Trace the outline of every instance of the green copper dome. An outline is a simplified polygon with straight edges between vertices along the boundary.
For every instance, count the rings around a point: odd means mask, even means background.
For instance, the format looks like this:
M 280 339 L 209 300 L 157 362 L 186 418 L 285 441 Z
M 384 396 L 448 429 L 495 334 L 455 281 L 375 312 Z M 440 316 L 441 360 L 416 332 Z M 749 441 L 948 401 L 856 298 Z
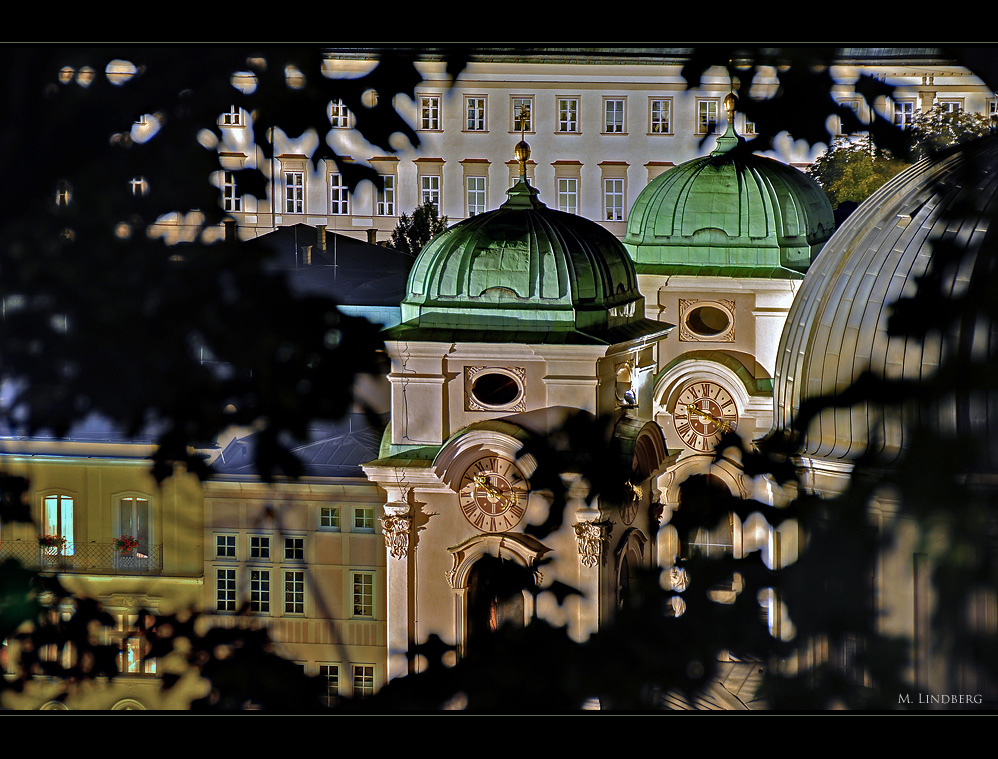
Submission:
M 652 330 L 643 318 L 643 299 L 638 290 L 634 266 L 620 242 L 603 227 L 580 216 L 549 209 L 537 197 L 537 191 L 521 177 L 499 209 L 469 218 L 440 234 L 423 248 L 410 273 L 407 295 L 403 301 L 401 333 L 416 330 L 428 339 L 438 339 L 455 330 L 482 331 L 488 340 L 515 339 L 520 342 L 587 342 Z
M 820 186 L 797 169 L 766 157 L 731 150 L 741 139 L 733 131 L 733 104 L 728 118 L 728 129 L 710 155 L 681 164 L 657 177 L 640 194 L 630 212 L 624 244 L 640 273 L 679 274 L 800 279 L 834 229 L 833 212 Z

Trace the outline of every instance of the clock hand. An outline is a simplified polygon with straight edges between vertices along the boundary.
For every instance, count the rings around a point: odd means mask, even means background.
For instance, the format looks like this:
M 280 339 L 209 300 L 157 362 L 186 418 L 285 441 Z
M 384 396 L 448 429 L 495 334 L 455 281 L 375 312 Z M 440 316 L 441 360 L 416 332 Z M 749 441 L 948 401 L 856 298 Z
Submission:
M 701 410 L 693 404 L 687 404 L 686 407 L 687 412 L 701 417 L 713 423 L 719 428 L 726 432 L 732 430 L 732 425 L 728 422 L 722 419 L 718 419 L 708 412 Z
M 474 477 L 474 482 L 493 498 L 501 503 L 511 506 L 517 504 L 517 493 L 511 492 L 507 495 L 489 483 L 487 476 L 483 474 L 479 474 Z

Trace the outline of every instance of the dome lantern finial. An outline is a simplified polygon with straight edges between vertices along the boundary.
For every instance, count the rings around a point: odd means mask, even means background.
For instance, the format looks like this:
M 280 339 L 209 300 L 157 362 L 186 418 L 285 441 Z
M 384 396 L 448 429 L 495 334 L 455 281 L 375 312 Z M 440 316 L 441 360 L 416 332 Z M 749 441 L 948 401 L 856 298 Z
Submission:
M 732 91 L 724 98 L 723 102 L 727 115 L 727 127 L 725 133 L 718 138 L 716 147 L 711 154 L 716 155 L 726 153 L 736 146 L 742 138 L 737 133 L 734 126 L 735 120 L 735 110 L 737 105 L 738 99 L 733 90 Z

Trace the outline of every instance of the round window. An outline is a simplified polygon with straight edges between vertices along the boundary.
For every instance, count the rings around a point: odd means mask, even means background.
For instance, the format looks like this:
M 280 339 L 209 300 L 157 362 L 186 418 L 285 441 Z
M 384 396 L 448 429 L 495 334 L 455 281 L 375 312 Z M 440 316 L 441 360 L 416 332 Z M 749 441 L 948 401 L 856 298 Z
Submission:
M 512 376 L 497 372 L 490 372 L 477 377 L 472 386 L 472 395 L 482 404 L 486 406 L 497 407 L 509 405 L 517 400 L 521 393 L 520 385 Z
M 705 336 L 717 336 L 726 330 L 730 323 L 730 317 L 727 312 L 715 306 L 706 305 L 691 309 L 686 318 L 686 323 L 692 331 Z

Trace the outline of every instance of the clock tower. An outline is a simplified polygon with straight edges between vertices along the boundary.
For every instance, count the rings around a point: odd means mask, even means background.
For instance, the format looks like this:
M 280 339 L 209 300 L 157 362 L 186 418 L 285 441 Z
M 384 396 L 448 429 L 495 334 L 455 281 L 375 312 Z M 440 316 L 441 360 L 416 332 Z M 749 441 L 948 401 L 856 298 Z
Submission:
M 664 434 L 653 418 L 652 395 L 656 346 L 673 325 L 646 318 L 633 264 L 615 236 L 585 218 L 547 208 L 525 177 L 529 148 L 522 140 L 515 148 L 521 176 L 499 208 L 454 225 L 426 245 L 414 262 L 402 308 L 402 323 L 384 333 L 391 367 L 392 417 L 377 460 L 365 464 L 365 473 L 390 495 L 382 522 L 389 553 L 387 574 L 389 677 L 399 677 L 417 665 L 407 652 L 434 633 L 463 655 L 480 635 L 501 624 L 523 624 L 537 616 L 564 627 L 582 641 L 614 613 L 633 566 L 654 564 L 655 502 L 650 484 L 668 463 Z M 551 431 L 578 414 L 609 420 L 635 487 L 626 504 L 571 498 L 562 527 L 538 540 L 526 526 L 545 522 L 552 499 L 532 481 L 538 463 L 520 450 L 527 440 Z M 561 603 L 545 600 L 554 594 L 500 600 L 493 591 L 505 566 L 532 572 L 541 589 L 558 580 L 583 592 Z

